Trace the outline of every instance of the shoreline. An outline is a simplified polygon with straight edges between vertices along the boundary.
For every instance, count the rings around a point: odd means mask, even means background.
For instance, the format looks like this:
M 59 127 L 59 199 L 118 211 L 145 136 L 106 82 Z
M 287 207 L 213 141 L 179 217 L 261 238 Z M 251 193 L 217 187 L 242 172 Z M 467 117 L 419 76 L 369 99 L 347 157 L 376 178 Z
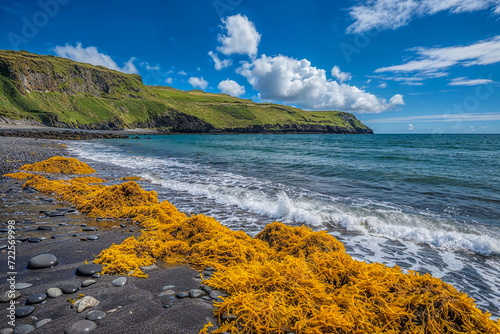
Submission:
M 166 268 L 162 268 L 164 267 L 160 265 L 160 268 L 157 267 L 159 266 L 154 265 L 151 267 L 155 268 L 151 271 L 150 272 L 151 268 L 148 268 L 148 270 L 144 269 L 144 271 L 151 277 L 149 278 L 154 277 L 153 276 L 156 271 L 166 270 L 168 269 L 172 270 L 173 269 L 172 267 Z M 202 328 L 204 327 L 202 326 L 208 322 L 206 320 L 210 318 L 209 317 L 205 317 L 205 320 L 200 322 L 200 326 L 197 327 L 196 331 L 191 331 L 187 333 L 195 333 L 198 331 Z M 103 224 L 103 231 L 101 232 L 104 232 L 110 228 L 111 227 L 107 224 L 113 224 L 113 219 L 107 219 L 106 221 L 105 227 Z M 135 282 L 133 283 L 137 284 L 137 282 L 141 281 L 141 279 L 137 279 L 136 277 L 132 277 L 126 276 L 130 283 L 131 282 Z M 112 276 L 114 277 L 109 277 L 109 279 L 105 287 L 111 288 L 112 289 L 116 289 L 108 283 L 110 283 L 111 279 L 118 277 L 120 276 Z M 114 180 L 113 177 L 111 179 L 107 178 L 112 181 L 107 185 L 111 185 L 116 184 L 116 182 L 120 183 L 116 177 L 116 174 Z M 213 266 L 217 268 L 217 265 L 213 265 L 213 264 L 209 262 L 207 263 L 203 263 L 204 266 Z M 114 234 L 112 230 L 110 231 L 109 232 L 115 236 L 116 235 L 116 231 L 123 232 L 127 229 L 123 230 L 118 229 L 117 231 L 116 229 Z M 97 297 L 100 301 L 99 297 L 103 296 L 98 294 L 100 293 L 98 292 L 94 293 L 96 294 L 92 294 L 93 297 Z M 78 265 L 79 265 L 83 264 L 81 262 L 79 263 L 74 264 L 73 269 L 73 273 Z M 221 285 L 216 285 L 216 287 L 221 288 L 221 287 L 225 289 L 225 287 L 228 285 L 223 284 Z M 18 181 L 20 180 L 16 181 L 13 183 L 19 185 L 25 182 L 23 181 Z M 228 292 L 233 293 L 237 295 L 239 290 L 238 289 L 235 291 L 230 291 Z M 79 204 L 73 200 L 71 200 L 72 203 L 76 205 L 77 209 Z M 96 244 L 96 242 L 94 241 L 85 241 L 86 244 L 92 243 Z M 95 253 L 91 255 L 89 260 L 92 260 L 97 254 L 96 255 Z M 115 311 L 112 309 L 107 311 L 110 313 L 116 314 L 114 313 L 117 311 Z M 142 328 L 135 328 L 135 332 L 142 330 L 144 329 Z M 32 222 L 28 220 L 27 222 L 23 221 L 22 223 L 32 224 Z M 148 231 L 148 224 L 145 224 L 146 228 L 146 229 L 142 231 Z M 121 333 L 129 333 L 122 329 L 120 332 Z M 119 223 L 120 219 L 115 219 L 115 223 Z M 191 279 L 191 280 L 195 278 L 191 274 L 191 278 L 187 278 L 188 280 Z M 148 313 L 147 312 L 146 317 L 149 319 L 150 314 Z M 100 223 L 103 223 L 104 220 L 103 220 L 99 218 L 97 219 L 100 220 Z M 21 197 L 21 198 L 25 198 L 23 197 L 26 196 L 26 194 L 22 194 Z M 153 331 L 149 330 L 148 332 L 156 333 L 156 331 Z M 132 309 L 130 309 L 131 314 L 135 311 Z M 47 176 L 49 179 L 53 177 L 54 176 Z M 32 185 L 38 189 L 39 189 L 38 186 L 34 185 Z M 117 242 L 119 243 L 124 240 L 118 240 Z M 172 333 L 179 333 L 179 331 L 175 331 Z M 32 205 L 34 201 L 27 201 L 30 202 Z M 129 272 L 130 269 L 128 269 L 124 272 Z M 210 321 L 213 323 L 218 323 L 215 321 Z M 99 173 L 95 176 L 101 176 Z M 117 228 L 119 227 L 115 224 L 114 226 Z M 105 232 L 103 235 L 103 238 L 105 238 Z M 91 233 L 98 233 L 93 231 L 92 231 Z M 165 332 L 163 328 L 161 332 Z M 162 277 L 164 277 L 164 275 L 159 275 Z M 121 291 L 125 291 L 124 288 L 123 290 L 119 290 Z M 105 306 L 111 306 L 109 305 L 102 305 Z M 41 199 L 41 197 L 38 197 L 38 199 Z M 99 213 L 99 215 L 104 215 L 100 213 Z M 118 310 L 121 310 L 121 308 L 118 308 Z M 220 313 L 220 316 L 222 316 L 222 313 Z M 99 327 L 97 331 L 98 333 L 99 331 Z M 107 333 L 111 331 L 105 331 Z M 125 329 L 129 328 L 130 327 L 126 327 Z M 74 238 L 75 238 L 75 236 L 71 236 Z M 147 291 L 150 293 L 151 293 L 151 291 Z M 139 220 L 142 221 L 142 218 Z M 194 273 L 197 273 L 195 270 Z M 173 305 L 169 305 L 169 307 L 171 306 Z M 11 189 L 8 190 L 12 190 L 12 187 Z M 83 210 L 86 212 L 88 212 L 84 210 L 86 209 Z M 155 230 L 156 228 L 152 229 Z M 195 263 L 199 264 L 198 262 Z M 369 267 L 372 268 L 373 266 Z M 148 279 L 148 280 L 149 281 L 151 279 Z M 28 193 L 30 193 L 29 190 Z M 115 243 L 115 241 L 112 242 Z M 122 297 L 122 295 L 119 296 Z M 223 327 L 224 329 L 226 328 L 224 327 Z M 40 193 L 35 193 L 38 194 Z M 147 233 L 149 232 L 144 232 Z M 235 232 L 230 232 L 233 233 Z M 70 236 L 65 236 L 68 237 Z M 109 242 L 108 245 L 109 247 Z M 208 246 L 211 247 L 213 246 Z M 216 281 L 217 283 L 217 278 Z M 108 296 L 110 295 L 105 295 Z M 118 305 L 121 306 L 123 305 Z M 443 320 L 445 319 L 444 317 Z
M 28 325 L 35 327 L 40 320 L 53 319 L 36 332 L 46 332 L 63 333 L 71 324 L 84 319 L 89 311 L 98 310 L 106 312 L 106 317 L 96 321 L 97 327 L 92 333 L 198 333 L 208 321 L 217 324 L 213 314 L 212 299 L 191 298 L 179 299 L 166 295 L 160 296 L 165 286 L 174 285 L 176 293 L 200 288 L 200 279 L 194 278 L 200 273 L 188 265 L 162 266 L 150 266 L 148 279 L 119 275 L 102 275 L 95 284 L 85 287 L 81 286 L 82 282 L 91 278 L 75 275 L 76 269 L 87 261 L 91 263 L 101 251 L 108 248 L 114 243 L 119 244 L 127 237 L 140 235 L 140 227 L 127 220 L 111 219 L 96 220 L 82 213 L 70 212 L 73 206 L 56 200 L 52 196 L 37 192 L 22 190 L 23 180 L 2 179 L 0 183 L 0 199 L 4 208 L 0 227 L 5 229 L 8 220 L 14 219 L 16 223 L 16 283 L 32 283 L 31 287 L 18 291 L 22 294 L 16 301 L 16 308 L 23 307 L 27 299 L 34 294 L 45 293 L 51 287 L 61 287 L 66 284 L 73 284 L 81 288 L 78 292 L 55 298 L 47 298 L 43 303 L 33 305 L 36 311 L 26 317 L 16 319 L 15 326 Z M 10 171 L 25 163 L 40 161 L 55 155 L 71 156 L 58 140 L 0 137 L 0 153 L 3 158 L 6 148 L 18 154 L 7 153 L 19 160 L 15 165 L 1 160 L 0 169 Z M 26 268 L 30 258 L 45 253 L 57 256 L 58 264 L 52 268 L 34 270 Z M 66 299 L 75 299 L 79 293 L 94 297 L 101 303 L 79 314 Z M 13 327 L 7 326 L 8 304 L 2 299 L 0 313 L 0 330 Z M 122 287 L 115 287 L 110 283 L 118 277 L 127 277 L 127 284 Z M 7 249 L 1 248 L 2 263 L 7 263 Z M 0 245 L 7 244 L 7 233 L 1 232 Z M 63 216 L 50 216 L 43 212 L 62 212 Z M 29 242 L 25 238 L 44 238 L 39 242 Z M 83 231 L 84 225 L 98 229 L 94 231 Z M 89 236 L 97 236 L 97 240 L 83 240 Z M 4 265 L 4 274 L 8 270 Z

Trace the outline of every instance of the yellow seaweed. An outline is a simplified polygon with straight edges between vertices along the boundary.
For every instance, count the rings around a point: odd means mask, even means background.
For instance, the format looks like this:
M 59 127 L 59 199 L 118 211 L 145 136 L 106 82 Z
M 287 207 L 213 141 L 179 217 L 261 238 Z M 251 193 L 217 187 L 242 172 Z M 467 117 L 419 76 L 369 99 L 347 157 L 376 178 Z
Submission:
M 19 170 L 28 171 L 37 171 L 51 173 L 76 174 L 85 174 L 96 173 L 96 171 L 85 163 L 81 162 L 74 158 L 68 158 L 59 156 L 55 156 L 43 161 L 32 164 L 27 164 L 22 166 Z
M 334 333 L 483 333 L 500 334 L 499 322 L 491 320 L 489 314 L 478 309 L 471 298 L 438 278 L 413 272 L 404 273 L 397 267 L 391 267 L 378 263 L 366 263 L 355 260 L 346 253 L 343 244 L 324 231 L 316 232 L 306 227 L 290 227 L 277 222 L 268 225 L 254 239 L 241 231 L 233 231 L 222 225 L 213 218 L 202 215 L 187 217 L 167 201 L 159 202 L 156 193 L 143 190 L 134 181 L 112 186 L 86 184 L 73 180 L 50 180 L 35 174 L 25 184 L 74 204 L 80 210 L 92 216 L 108 216 L 118 218 L 131 218 L 142 226 L 141 236 L 128 238 L 122 243 L 103 250 L 94 262 L 103 264 L 105 273 L 146 277 L 141 268 L 160 260 L 172 263 L 188 263 L 193 265 L 216 267 L 213 277 L 202 282 L 212 287 L 227 291 L 230 295 L 216 304 L 214 312 L 221 325 L 211 333 L 282 333 L 311 334 Z M 199 333 L 207 333 L 211 324 L 207 324 Z
M 2 176 L 15 179 L 24 180 L 32 177 L 34 174 L 23 172 L 16 172 L 18 173 L 13 173 L 5 174 Z

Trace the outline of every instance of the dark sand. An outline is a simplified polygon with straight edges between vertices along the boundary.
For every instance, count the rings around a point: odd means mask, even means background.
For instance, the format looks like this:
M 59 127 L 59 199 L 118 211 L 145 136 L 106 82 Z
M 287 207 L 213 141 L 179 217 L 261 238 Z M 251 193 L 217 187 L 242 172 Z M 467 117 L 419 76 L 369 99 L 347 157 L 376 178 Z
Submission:
M 53 320 L 32 333 L 64 333 L 65 329 L 78 320 L 83 320 L 88 312 L 95 310 L 103 310 L 108 314 L 104 319 L 96 321 L 98 327 L 91 333 L 197 333 L 209 320 L 214 324 L 218 323 L 213 316 L 213 302 L 200 299 L 171 299 L 159 296 L 164 285 L 175 285 L 175 292 L 187 291 L 200 287 L 200 280 L 193 278 L 199 273 L 188 266 L 159 266 L 148 270 L 149 278 L 127 277 L 128 281 L 124 287 L 115 287 L 111 283 L 117 276 L 104 275 L 94 280 L 98 282 L 71 295 L 64 295 L 56 299 L 47 298 L 45 304 L 36 304 L 34 313 L 26 317 L 16 319 L 16 325 L 29 324 L 34 326 L 39 321 L 46 318 Z M 108 220 L 96 221 L 79 213 L 69 213 L 61 217 L 48 217 L 39 210 L 53 211 L 57 208 L 70 208 L 69 204 L 56 201 L 50 196 L 36 192 L 30 193 L 21 189 L 23 181 L 5 179 L 0 181 L 0 227 L 5 227 L 8 220 L 16 220 L 16 235 L 18 239 L 24 237 L 43 237 L 48 238 L 38 243 L 20 242 L 16 247 L 16 282 L 33 283 L 31 287 L 21 290 L 22 295 L 17 301 L 17 307 L 23 306 L 28 297 L 37 293 L 45 293 L 48 288 L 61 286 L 70 283 L 79 286 L 88 278 L 77 276 L 74 271 L 87 260 L 89 263 L 104 249 L 133 235 L 139 235 L 139 227 L 128 221 Z M 41 160 L 56 155 L 64 155 L 64 149 L 61 141 L 39 140 L 23 138 L 0 138 L 0 168 L 2 172 L 11 170 L 23 164 Z M 35 270 L 26 268 L 29 258 L 42 253 L 54 254 L 58 259 L 58 265 L 52 268 Z M 75 299 L 79 293 L 94 297 L 101 302 L 97 306 L 78 313 L 68 301 L 68 297 Z M 0 253 L 1 283 L 1 294 L 8 289 L 7 278 L 7 252 L 4 248 Z M 0 330 L 8 328 L 7 303 L 0 303 Z M 97 232 L 83 232 L 80 224 L 98 227 Z M 93 241 L 80 241 L 86 235 L 96 235 L 100 239 Z M 0 245 L 7 244 L 7 233 L 0 233 Z M 55 230 L 47 231 L 37 230 L 38 226 L 51 226 Z M 5 162 L 5 155 L 14 160 L 22 160 L 15 163 Z M 118 226 L 126 223 L 124 229 Z M 164 304 L 169 304 L 170 308 L 165 308 Z M 64 226 L 59 223 L 69 224 Z

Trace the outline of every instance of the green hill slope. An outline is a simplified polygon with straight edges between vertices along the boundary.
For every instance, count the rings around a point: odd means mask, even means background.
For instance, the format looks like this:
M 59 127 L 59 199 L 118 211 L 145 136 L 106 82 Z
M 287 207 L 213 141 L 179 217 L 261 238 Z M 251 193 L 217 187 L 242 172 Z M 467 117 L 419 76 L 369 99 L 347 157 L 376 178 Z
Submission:
M 272 132 L 373 133 L 350 113 L 334 111 L 306 111 L 288 106 L 265 103 L 256 103 L 249 100 L 235 98 L 225 94 L 212 94 L 196 90 L 184 91 L 162 86 L 147 86 L 142 83 L 142 78 L 137 75 L 126 74 L 99 66 L 76 62 L 63 58 L 33 54 L 25 51 L 18 52 L 14 51 L 0 50 L 0 117 L 15 119 L 27 119 L 51 126 L 92 129 L 156 128 L 171 132 L 198 132 L 205 133 L 230 132 L 247 133 Z

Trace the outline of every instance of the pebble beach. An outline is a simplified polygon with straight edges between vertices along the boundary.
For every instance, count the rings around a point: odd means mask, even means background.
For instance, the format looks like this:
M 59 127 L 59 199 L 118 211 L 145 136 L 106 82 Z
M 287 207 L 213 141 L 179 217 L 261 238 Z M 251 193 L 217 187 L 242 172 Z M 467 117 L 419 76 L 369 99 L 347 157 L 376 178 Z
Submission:
M 213 324 L 217 323 L 213 316 L 213 302 L 225 294 L 221 291 L 214 291 L 201 284 L 200 273 L 204 268 L 192 268 L 186 265 L 167 266 L 160 263 L 143 269 L 150 278 L 101 275 L 99 265 L 87 265 L 104 249 L 129 237 L 140 233 L 140 228 L 130 220 L 94 219 L 78 212 L 69 204 L 57 201 L 51 196 L 37 192 L 30 188 L 22 189 L 23 181 L 3 178 L 0 182 L 1 219 L 0 224 L 0 253 L 2 262 L 2 290 L 0 294 L 0 319 L 0 333 L 87 333 L 90 329 L 94 333 L 198 333 L 209 321 Z M 68 155 L 61 140 L 0 137 L 0 169 L 3 174 L 17 170 L 21 165 L 43 160 L 56 155 Z M 8 221 L 15 220 L 15 275 L 8 275 L 7 261 L 8 249 Z M 15 327 L 8 324 L 12 312 Z M 15 311 L 9 308 L 12 298 L 15 303 Z M 204 276 L 211 275 L 211 268 L 206 268 Z M 11 285 L 15 286 L 14 293 L 8 293 Z

